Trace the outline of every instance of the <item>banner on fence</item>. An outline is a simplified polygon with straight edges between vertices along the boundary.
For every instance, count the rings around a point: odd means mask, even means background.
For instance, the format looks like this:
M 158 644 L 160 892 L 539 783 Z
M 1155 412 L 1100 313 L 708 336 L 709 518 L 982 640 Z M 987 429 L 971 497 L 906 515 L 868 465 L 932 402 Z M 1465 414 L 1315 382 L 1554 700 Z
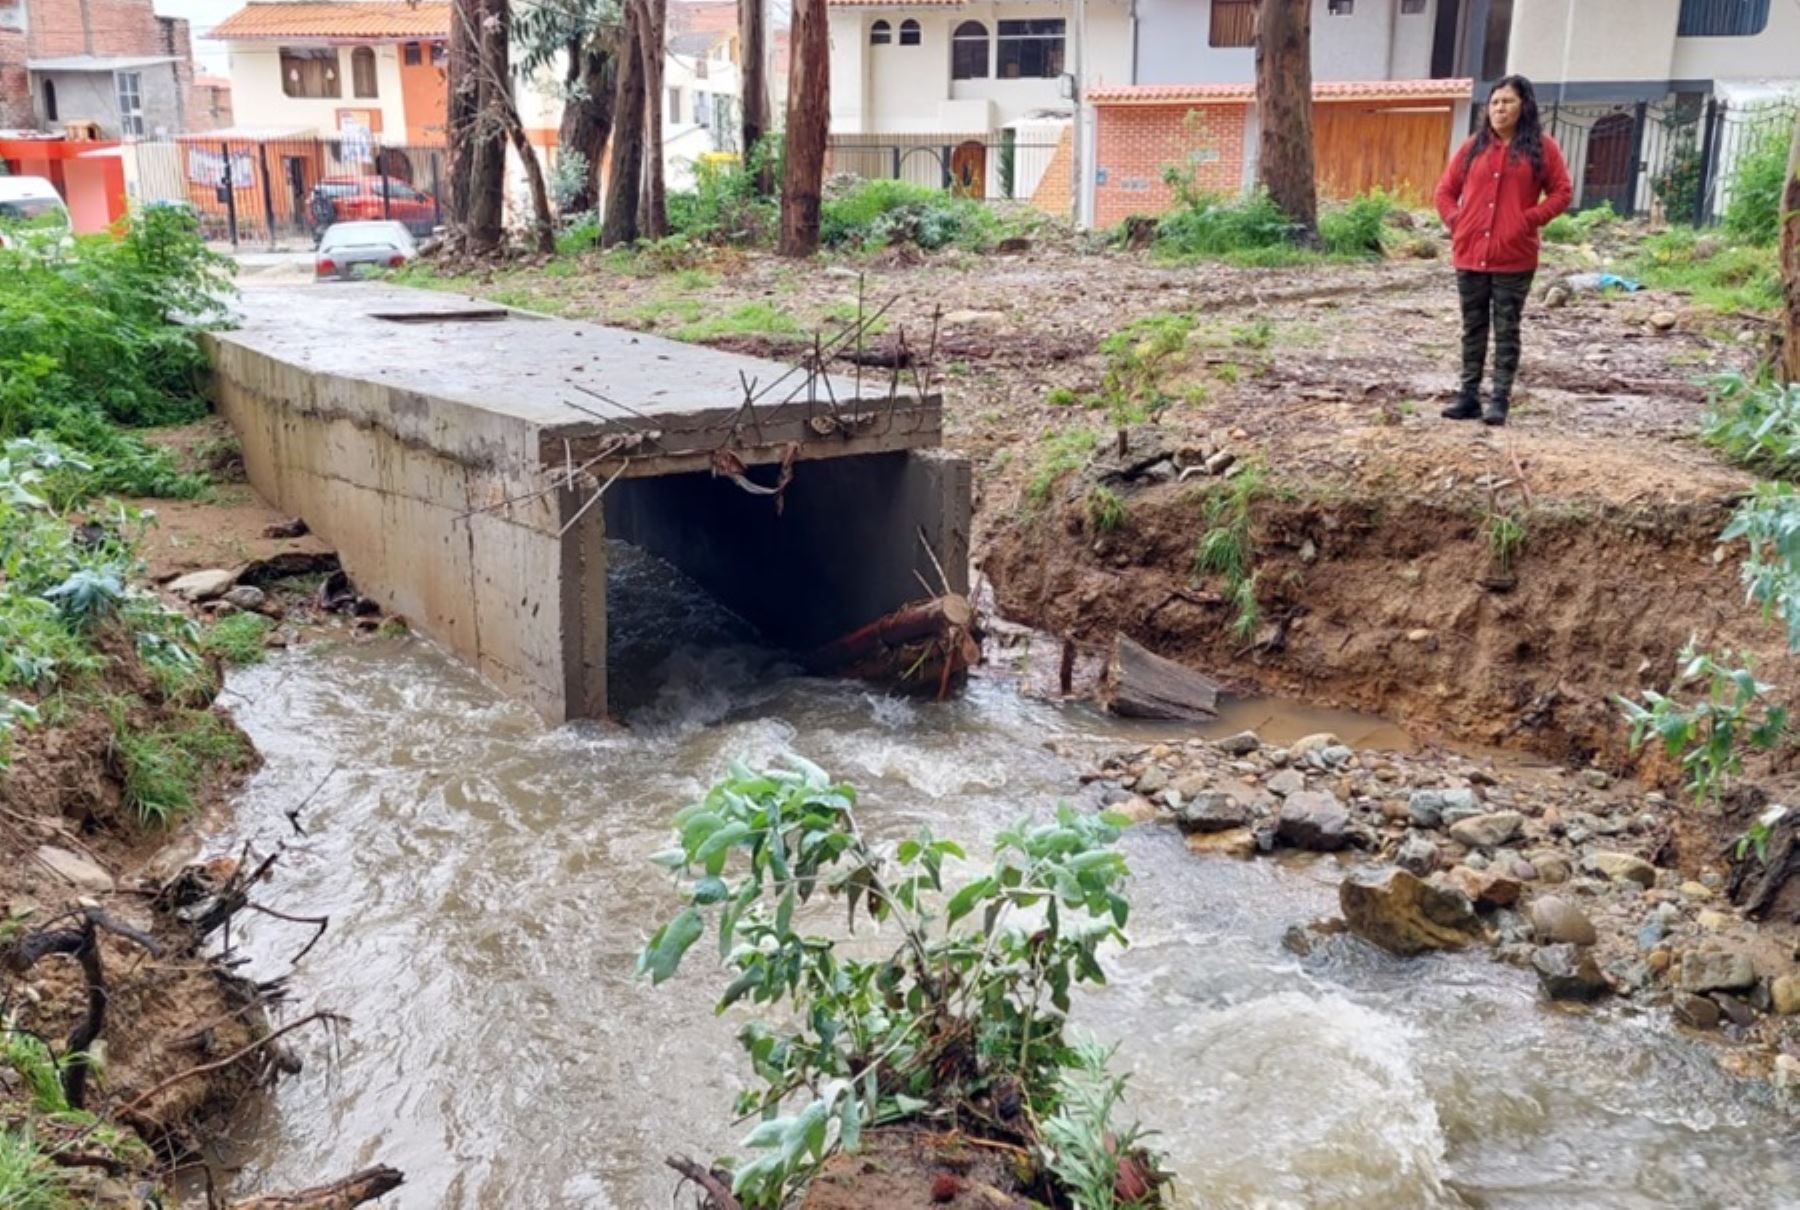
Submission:
M 226 157 L 222 151 L 191 146 L 187 150 L 187 177 L 194 184 L 217 188 L 225 184 Z M 253 172 L 250 154 L 244 150 L 233 150 L 230 156 L 231 181 L 237 186 L 244 187 L 251 181 Z

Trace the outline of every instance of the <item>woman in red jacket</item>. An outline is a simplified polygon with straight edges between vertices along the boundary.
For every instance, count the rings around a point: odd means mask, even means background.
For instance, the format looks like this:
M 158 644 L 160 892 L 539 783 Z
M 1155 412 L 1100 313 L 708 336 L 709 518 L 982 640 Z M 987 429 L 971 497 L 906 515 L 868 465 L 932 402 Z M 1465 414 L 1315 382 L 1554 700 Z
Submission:
M 1536 95 L 1529 80 L 1515 74 L 1498 81 L 1489 95 L 1483 128 L 1457 150 L 1437 187 L 1434 204 L 1451 233 L 1462 313 L 1462 384 L 1458 399 L 1440 414 L 1454 420 L 1481 418 L 1488 425 L 1504 425 L 1521 350 L 1521 316 L 1539 260 L 1540 229 L 1568 207 L 1574 193 L 1565 160 L 1554 139 L 1541 131 Z M 1484 410 L 1479 396 L 1491 326 L 1495 348 L 1492 396 Z

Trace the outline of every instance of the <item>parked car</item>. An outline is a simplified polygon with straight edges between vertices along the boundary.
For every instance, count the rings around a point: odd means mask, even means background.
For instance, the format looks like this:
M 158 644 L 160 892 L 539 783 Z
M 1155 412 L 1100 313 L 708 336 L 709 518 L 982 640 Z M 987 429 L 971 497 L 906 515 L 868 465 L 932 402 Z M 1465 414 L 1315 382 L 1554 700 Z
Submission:
M 350 280 L 369 275 L 370 271 L 398 268 L 417 255 L 417 245 L 407 227 L 399 221 L 360 221 L 334 224 L 324 232 L 315 255 L 315 280 Z
M 313 236 L 317 240 L 333 223 L 377 220 L 402 222 L 412 234 L 422 237 L 429 235 L 439 222 L 439 207 L 432 196 L 397 178 L 378 175 L 362 176 L 333 176 L 322 178 L 309 193 L 307 208 Z
M 55 241 L 69 236 L 72 226 L 67 207 L 51 182 L 45 178 L 25 176 L 0 176 L 0 247 L 13 248 L 28 240 L 48 236 Z

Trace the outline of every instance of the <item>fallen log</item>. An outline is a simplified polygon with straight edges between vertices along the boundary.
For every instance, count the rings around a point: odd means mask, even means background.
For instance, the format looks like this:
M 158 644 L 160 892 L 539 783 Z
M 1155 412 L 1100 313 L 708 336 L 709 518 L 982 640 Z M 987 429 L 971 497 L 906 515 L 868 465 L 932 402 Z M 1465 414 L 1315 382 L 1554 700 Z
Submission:
M 965 681 L 968 669 L 980 660 L 981 652 L 975 609 L 965 597 L 951 594 L 905 606 L 816 649 L 805 661 L 810 670 L 820 675 L 836 675 L 882 683 L 901 692 L 914 694 L 935 693 L 940 700 Z
M 1104 710 L 1121 717 L 1171 721 L 1203 721 L 1217 717 L 1217 701 L 1221 688 L 1215 681 L 1176 662 L 1160 657 L 1124 635 L 1116 636 L 1097 699 Z
M 404 1174 L 399 1170 L 383 1165 L 360 1170 L 340 1180 L 291 1193 L 262 1195 L 235 1201 L 230 1204 L 230 1210 L 347 1210 L 384 1196 L 404 1183 Z

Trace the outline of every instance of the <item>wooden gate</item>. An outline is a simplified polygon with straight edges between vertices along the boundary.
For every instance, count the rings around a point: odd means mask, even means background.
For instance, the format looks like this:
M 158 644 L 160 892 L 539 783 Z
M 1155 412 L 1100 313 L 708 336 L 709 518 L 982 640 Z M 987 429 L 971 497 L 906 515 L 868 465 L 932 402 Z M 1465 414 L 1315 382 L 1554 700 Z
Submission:
M 1449 158 L 1453 111 L 1449 105 L 1420 104 L 1380 106 L 1361 102 L 1318 102 L 1314 109 L 1314 135 L 1317 178 L 1321 197 L 1344 198 L 1380 188 L 1416 204 L 1429 200 Z
M 985 169 L 987 149 L 981 141 L 970 140 L 957 145 L 952 153 L 950 165 L 951 189 L 955 196 L 979 199 L 985 197 Z

